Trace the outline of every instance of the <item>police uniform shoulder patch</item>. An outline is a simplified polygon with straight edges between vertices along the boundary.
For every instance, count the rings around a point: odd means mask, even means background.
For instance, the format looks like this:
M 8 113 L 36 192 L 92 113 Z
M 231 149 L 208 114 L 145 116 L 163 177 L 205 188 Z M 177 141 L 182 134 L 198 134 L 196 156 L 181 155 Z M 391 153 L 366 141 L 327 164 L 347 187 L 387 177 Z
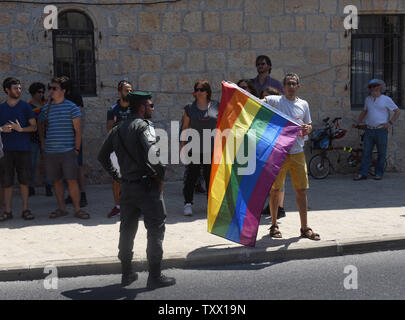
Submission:
M 147 126 L 145 130 L 144 129 L 144 134 L 148 141 L 150 142 L 154 142 L 156 139 L 155 130 L 151 122 L 147 120 L 143 120 L 146 122 Z

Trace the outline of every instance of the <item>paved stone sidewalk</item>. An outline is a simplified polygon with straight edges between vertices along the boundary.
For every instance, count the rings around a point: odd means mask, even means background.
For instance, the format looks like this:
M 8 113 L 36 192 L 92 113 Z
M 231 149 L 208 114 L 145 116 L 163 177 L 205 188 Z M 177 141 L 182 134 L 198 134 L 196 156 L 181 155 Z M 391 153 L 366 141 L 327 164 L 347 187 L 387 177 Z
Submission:
M 256 260 L 280 257 L 276 254 L 297 250 L 303 258 L 312 256 L 304 253 L 316 249 L 321 250 L 332 245 L 337 245 L 359 241 L 365 245 L 381 242 L 385 239 L 405 240 L 405 174 L 388 173 L 382 181 L 369 180 L 354 182 L 351 176 L 331 176 L 324 180 L 311 179 L 308 194 L 310 210 L 308 214 L 309 225 L 321 235 L 321 241 L 317 242 L 306 239 L 299 238 L 299 217 L 291 184 L 287 181 L 285 203 L 287 216 L 278 222 L 284 239 L 270 239 L 268 235 L 269 220 L 262 216 L 256 248 L 248 248 L 207 233 L 205 195 L 197 194 L 195 198 L 194 213 L 193 217 L 183 217 L 182 182 L 170 182 L 165 185 L 165 197 L 168 213 L 164 247 L 164 260 L 167 266 L 173 265 L 169 261 L 192 261 L 196 264 L 227 262 L 227 256 L 231 260 L 245 260 L 256 255 Z M 49 265 L 73 265 L 76 269 L 83 265 L 98 264 L 101 273 L 103 265 L 115 265 L 111 270 L 117 271 L 117 249 L 119 233 L 119 218 L 115 217 L 110 219 L 106 217 L 113 204 L 112 189 L 110 185 L 87 186 L 88 207 L 84 209 L 91 215 L 91 220 L 81 220 L 73 217 L 73 207 L 67 206 L 72 215 L 55 219 L 48 218 L 50 212 L 56 208 L 56 199 L 43 196 L 45 191 L 37 187 L 37 195 L 29 199 L 31 209 L 36 218 L 32 221 L 24 221 L 21 217 L 21 209 L 18 191 L 14 194 L 14 219 L 0 224 L 0 273 L 4 275 L 11 270 L 20 272 Z M 146 260 L 146 231 L 141 221 L 135 241 L 134 260 L 144 264 Z M 265 253 L 266 257 L 259 257 L 259 253 Z M 78 274 L 84 273 L 77 270 Z

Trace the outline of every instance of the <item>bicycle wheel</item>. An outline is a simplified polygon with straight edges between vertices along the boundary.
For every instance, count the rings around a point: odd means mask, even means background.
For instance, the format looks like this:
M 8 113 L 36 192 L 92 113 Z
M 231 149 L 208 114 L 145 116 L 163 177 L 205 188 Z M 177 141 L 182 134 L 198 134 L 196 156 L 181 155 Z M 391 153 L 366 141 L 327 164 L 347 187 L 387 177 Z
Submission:
M 378 157 L 378 153 L 379 152 L 375 151 L 372 153 L 372 157 L 369 169 L 369 174 L 373 176 L 375 176 L 376 175 L 375 168 L 377 161 Z M 387 167 L 387 160 L 385 160 L 384 167 L 384 172 Z
M 321 153 L 314 156 L 310 159 L 309 166 L 309 172 L 312 177 L 316 179 L 323 179 L 327 177 L 329 175 L 330 171 L 330 162 L 329 160 L 324 153 Z

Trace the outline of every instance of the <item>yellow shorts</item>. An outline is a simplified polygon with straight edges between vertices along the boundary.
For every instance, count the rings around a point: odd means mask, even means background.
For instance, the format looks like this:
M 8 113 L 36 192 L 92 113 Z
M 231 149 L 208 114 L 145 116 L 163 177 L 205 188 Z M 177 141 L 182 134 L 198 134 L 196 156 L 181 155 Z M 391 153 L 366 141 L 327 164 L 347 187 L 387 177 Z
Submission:
M 308 189 L 309 187 L 307 169 L 306 161 L 304 152 L 296 154 L 288 154 L 272 187 L 272 189 L 282 189 L 284 184 L 287 172 L 288 170 L 290 173 L 291 179 L 295 190 L 304 189 Z

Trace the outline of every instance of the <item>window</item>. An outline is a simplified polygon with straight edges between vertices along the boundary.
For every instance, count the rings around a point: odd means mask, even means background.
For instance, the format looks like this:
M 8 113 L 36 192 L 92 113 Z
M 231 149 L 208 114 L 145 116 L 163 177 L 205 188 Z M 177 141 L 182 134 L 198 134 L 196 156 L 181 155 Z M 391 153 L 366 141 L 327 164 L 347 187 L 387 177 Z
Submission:
M 385 94 L 391 97 L 397 105 L 403 107 L 402 102 L 403 94 L 402 90 L 403 59 L 402 55 L 404 43 L 403 41 L 404 21 L 403 16 L 397 15 L 361 15 L 359 18 L 359 29 L 353 31 L 352 37 L 351 68 L 351 105 L 353 109 L 363 108 L 365 98 L 369 93 L 367 86 L 368 82 L 375 77 L 385 81 L 387 89 Z
M 76 11 L 65 11 L 58 15 L 58 29 L 53 31 L 54 70 L 55 77 L 65 75 L 73 80 L 74 89 L 78 91 L 84 96 L 96 96 L 96 79 L 94 49 L 94 28 L 91 20 L 83 13 Z

